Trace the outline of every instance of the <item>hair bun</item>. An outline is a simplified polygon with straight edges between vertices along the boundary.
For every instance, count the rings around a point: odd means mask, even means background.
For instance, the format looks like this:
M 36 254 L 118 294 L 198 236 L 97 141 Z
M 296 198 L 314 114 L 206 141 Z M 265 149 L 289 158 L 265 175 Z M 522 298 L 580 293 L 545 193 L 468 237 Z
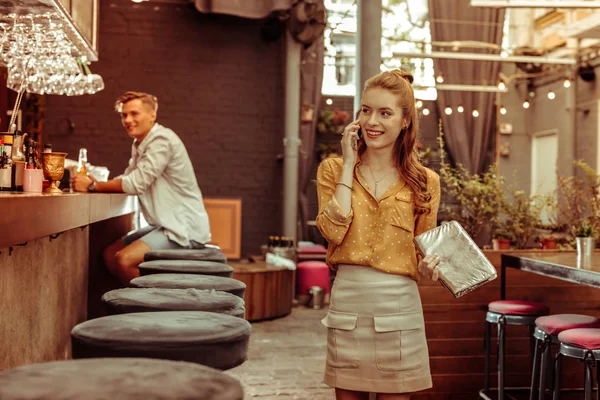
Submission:
M 414 79 L 413 75 L 408 72 L 405 71 L 400 69 L 396 69 L 392 71 L 391 72 L 400 77 L 405 79 L 411 84 L 413 83 Z

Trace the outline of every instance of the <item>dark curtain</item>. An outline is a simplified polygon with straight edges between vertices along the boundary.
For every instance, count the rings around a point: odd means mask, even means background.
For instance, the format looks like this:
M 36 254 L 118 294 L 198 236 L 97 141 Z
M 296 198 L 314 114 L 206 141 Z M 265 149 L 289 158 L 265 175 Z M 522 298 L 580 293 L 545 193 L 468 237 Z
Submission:
M 310 48 L 304 50 L 302 54 L 301 81 L 301 104 L 305 107 L 312 107 L 313 113 L 312 121 L 308 122 L 301 122 L 300 131 L 299 135 L 301 140 L 299 163 L 299 188 L 298 219 L 299 225 L 298 240 L 306 240 L 308 237 L 308 231 L 307 222 L 309 218 L 309 205 L 308 192 L 311 182 L 314 178 L 312 172 L 315 154 L 315 136 L 318 113 L 318 106 L 320 103 L 324 64 L 324 40 L 321 36 Z
M 491 139 L 495 132 L 495 93 L 477 92 L 438 91 L 437 102 L 442 120 L 446 145 L 454 162 L 462 164 L 472 173 L 483 172 L 486 155 Z M 501 45 L 505 12 L 504 9 L 485 7 L 470 7 L 470 0 L 428 0 L 432 42 L 475 41 Z M 488 61 L 439 59 L 434 59 L 435 74 L 443 76 L 445 84 L 497 85 L 501 63 Z M 458 51 L 473 53 L 500 54 L 500 50 L 475 48 L 462 48 Z M 453 51 L 450 47 L 433 46 L 433 51 Z M 446 115 L 444 111 L 447 106 L 452 107 L 453 111 L 452 115 Z M 475 118 L 471 115 L 474 109 L 479 110 L 479 117 Z M 456 108 L 461 104 L 464 108 L 464 113 L 458 113 Z

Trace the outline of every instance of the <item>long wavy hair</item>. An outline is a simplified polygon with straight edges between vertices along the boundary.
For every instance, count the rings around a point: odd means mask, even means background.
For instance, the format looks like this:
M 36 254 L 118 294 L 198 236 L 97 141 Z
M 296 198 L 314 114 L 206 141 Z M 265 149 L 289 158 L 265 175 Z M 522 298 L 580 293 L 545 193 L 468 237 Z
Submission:
M 413 76 L 405 71 L 398 69 L 390 71 L 382 72 L 366 80 L 363 96 L 366 90 L 373 88 L 380 88 L 388 90 L 395 94 L 398 100 L 398 105 L 402 110 L 403 120 L 409 123 L 402 128 L 394 146 L 394 160 L 397 168 L 413 192 L 413 202 L 416 213 L 424 213 L 431 209 L 429 203 L 431 197 L 427 189 L 427 173 L 425 167 L 420 163 L 416 147 L 416 142 L 418 131 L 418 120 L 415 102 L 414 92 L 412 88 Z M 358 150 L 360 155 L 364 153 L 367 147 L 362 139 Z

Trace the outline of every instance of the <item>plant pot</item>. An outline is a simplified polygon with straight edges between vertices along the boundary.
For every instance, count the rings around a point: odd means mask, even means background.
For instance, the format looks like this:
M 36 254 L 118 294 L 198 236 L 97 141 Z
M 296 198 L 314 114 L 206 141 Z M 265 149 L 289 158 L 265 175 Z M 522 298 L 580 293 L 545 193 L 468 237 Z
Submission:
M 577 253 L 578 257 L 591 257 L 593 253 L 595 243 L 594 238 L 590 237 L 576 237 L 576 241 Z
M 506 250 L 510 249 L 511 240 L 502 238 L 496 238 L 498 239 L 493 239 L 492 242 L 493 250 Z
M 542 238 L 540 241 L 540 245 L 542 249 L 556 249 L 557 247 L 557 243 L 556 238 Z

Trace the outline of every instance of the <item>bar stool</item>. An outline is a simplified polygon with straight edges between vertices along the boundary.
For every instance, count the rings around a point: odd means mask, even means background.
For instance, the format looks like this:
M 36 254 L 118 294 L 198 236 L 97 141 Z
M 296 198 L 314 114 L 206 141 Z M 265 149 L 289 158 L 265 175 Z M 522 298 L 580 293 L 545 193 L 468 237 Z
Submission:
M 563 356 L 571 357 L 579 359 L 585 363 L 584 386 L 584 400 L 592 400 L 593 384 L 593 369 L 595 364 L 597 368 L 597 375 L 596 379 L 598 387 L 600 388 L 600 329 L 586 328 L 579 328 L 564 331 L 558 334 L 558 340 L 560 343 L 560 349 L 556 358 L 554 376 L 554 389 L 553 400 L 559 400 L 560 396 L 560 375 Z
M 186 289 L 190 288 L 204 290 L 216 290 L 231 293 L 243 299 L 245 294 L 246 284 L 236 279 L 217 276 L 198 275 L 188 274 L 168 274 L 156 274 L 138 277 L 129 282 L 132 287 L 154 288 L 177 289 Z
M 165 311 L 205 311 L 235 316 L 241 318 L 245 316 L 244 300 L 230 293 L 213 290 L 181 289 L 135 288 L 126 288 L 109 291 L 101 297 L 110 315 L 140 312 Z
M 176 249 L 152 251 L 145 253 L 144 261 L 161 260 L 186 260 L 209 261 L 225 263 L 227 262 L 226 256 L 222 253 L 220 249 L 209 247 L 202 249 Z
M 536 328 L 533 335 L 536 340 L 536 344 L 534 354 L 530 400 L 534 400 L 539 399 L 543 400 L 545 396 L 547 371 L 550 366 L 551 352 L 551 345 L 559 343 L 558 336 L 561 332 L 572 329 L 583 328 L 600 328 L 600 319 L 590 316 L 574 314 L 557 314 L 539 317 L 535 321 Z
M 22 400 L 26 399 L 47 400 L 56 400 L 139 399 L 170 400 L 185 400 L 193 398 L 199 400 L 242 400 L 244 396 L 241 385 L 237 380 L 223 372 L 204 366 L 192 363 L 163 360 L 135 358 L 104 358 L 100 359 L 56 361 L 29 365 L 0 372 L 0 399 L 5 400 Z
M 154 260 L 152 261 L 146 261 L 139 264 L 140 275 L 142 276 L 160 273 L 183 273 L 190 274 L 209 275 L 227 277 L 232 277 L 234 268 L 222 262 L 190 260 Z
M 246 360 L 251 328 L 250 323 L 244 319 L 217 313 L 197 311 L 169 311 L 165 312 L 149 312 L 114 315 L 93 319 L 76 325 L 71 332 L 73 359 L 114 357 L 127 358 L 137 357 L 179 361 L 187 361 L 222 370 L 229 369 L 242 364 Z
M 479 396 L 487 400 L 491 400 L 487 393 L 490 389 L 489 384 L 490 367 L 491 327 L 492 323 L 497 324 L 498 328 L 498 349 L 497 353 L 498 365 L 498 399 L 504 399 L 505 345 L 505 325 L 528 325 L 532 336 L 535 324 L 535 320 L 539 317 L 548 314 L 549 310 L 547 306 L 543 304 L 535 302 L 519 300 L 501 300 L 499 301 L 494 301 L 488 304 L 488 311 L 486 315 L 486 321 L 484 339 L 485 356 L 484 385 L 484 389 L 479 391 Z

